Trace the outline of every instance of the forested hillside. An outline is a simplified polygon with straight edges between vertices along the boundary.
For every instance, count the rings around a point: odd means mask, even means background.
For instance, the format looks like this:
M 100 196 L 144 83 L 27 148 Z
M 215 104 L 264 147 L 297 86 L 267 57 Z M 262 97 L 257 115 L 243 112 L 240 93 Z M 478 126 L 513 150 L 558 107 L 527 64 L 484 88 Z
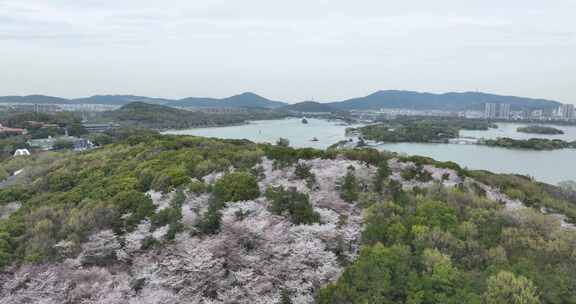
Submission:
M 1 166 L 11 172 L 22 169 L 17 185 L 0 190 L 0 303 L 372 303 L 576 303 L 576 233 L 571 223 L 576 219 L 576 193 L 533 181 L 526 177 L 465 170 L 455 164 L 418 157 L 408 158 L 369 149 L 320 151 L 238 141 L 124 132 L 108 145 L 90 152 L 44 154 L 1 162 Z
M 249 120 L 283 118 L 285 114 L 267 111 L 258 111 L 227 113 L 208 113 L 183 110 L 161 105 L 150 104 L 139 102 L 135 102 L 126 105 L 117 110 L 106 112 L 96 117 L 96 121 L 114 121 L 124 126 L 133 127 L 141 127 L 157 129 L 181 129 L 197 127 L 218 126 L 244 123 Z

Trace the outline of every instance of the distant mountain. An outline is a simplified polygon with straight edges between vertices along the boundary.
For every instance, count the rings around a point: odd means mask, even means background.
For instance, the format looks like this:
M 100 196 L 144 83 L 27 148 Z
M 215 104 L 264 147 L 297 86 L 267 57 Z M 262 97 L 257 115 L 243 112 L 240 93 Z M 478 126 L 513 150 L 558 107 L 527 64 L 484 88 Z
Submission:
M 71 99 L 40 95 L 18 96 L 10 96 L 0 97 L 0 103 L 72 104 L 104 104 L 120 106 L 135 102 L 139 102 L 176 107 L 242 108 L 265 109 L 276 109 L 284 107 L 297 111 L 309 112 L 303 109 L 310 109 L 320 112 L 338 110 L 364 110 L 386 108 L 398 108 L 422 110 L 446 110 L 450 111 L 467 110 L 484 110 L 484 103 L 506 103 L 511 104 L 511 110 L 528 109 L 541 109 L 550 110 L 561 106 L 559 102 L 550 100 L 498 95 L 478 92 L 468 92 L 458 93 L 454 92 L 441 94 L 425 93 L 410 91 L 387 90 L 376 92 L 365 97 L 355 98 L 337 102 L 325 103 L 307 102 L 291 105 L 283 102 L 271 100 L 250 92 L 223 98 L 207 98 L 191 97 L 178 100 L 129 95 L 96 95 L 91 97 Z
M 333 112 L 338 111 L 338 110 L 326 104 L 310 101 L 305 101 L 298 103 L 289 105 L 279 108 L 279 110 L 289 111 L 302 112 Z
M 26 96 L 0 96 L 0 103 L 23 103 L 44 104 L 66 104 L 70 103 L 70 100 L 62 98 L 42 95 L 30 95 Z
M 477 110 L 482 110 L 485 103 L 510 103 L 513 110 L 526 109 L 548 109 L 557 108 L 560 104 L 559 102 L 550 100 L 497 95 L 478 92 L 468 92 L 458 93 L 454 92 L 441 94 L 425 93 L 406 91 L 388 90 L 386 91 L 379 91 L 365 97 L 350 99 L 338 102 L 328 103 L 329 106 L 342 110 L 364 110 L 386 108 L 400 108 L 420 110 L 447 110 L 451 111 L 476 109 Z
M 135 102 L 142 102 L 150 104 L 165 104 L 170 102 L 173 100 L 168 99 L 129 95 L 96 95 L 89 97 L 83 98 L 79 98 L 71 100 L 73 103 L 82 104 L 95 104 L 118 105 L 124 105 Z
M 212 98 L 199 98 L 195 97 L 185 98 L 180 100 L 167 103 L 168 106 L 189 107 L 194 107 L 233 108 L 255 108 L 272 109 L 281 107 L 287 105 L 286 103 L 267 99 L 251 92 L 241 94 L 222 99 Z

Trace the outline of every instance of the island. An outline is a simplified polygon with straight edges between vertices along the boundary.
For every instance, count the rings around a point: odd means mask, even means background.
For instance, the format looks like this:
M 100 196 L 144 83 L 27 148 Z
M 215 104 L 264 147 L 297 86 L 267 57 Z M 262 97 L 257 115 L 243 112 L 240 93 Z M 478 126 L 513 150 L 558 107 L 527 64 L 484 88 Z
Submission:
M 449 118 L 412 117 L 402 117 L 397 119 L 387 120 L 380 123 L 354 129 L 354 128 L 347 129 L 349 134 L 357 133 L 362 135 L 365 139 L 383 142 L 406 142 L 429 143 L 447 143 L 451 139 L 459 137 L 460 130 L 487 130 L 498 126 L 486 121 L 480 120 L 455 119 Z
M 485 145 L 508 148 L 520 149 L 543 150 L 552 150 L 570 148 L 576 148 L 576 141 L 570 142 L 558 139 L 551 139 L 533 138 L 525 140 L 514 139 L 505 137 L 494 139 L 488 140 L 484 140 L 481 142 Z
M 545 126 L 533 125 L 531 126 L 521 127 L 517 128 L 518 132 L 534 134 L 555 135 L 560 135 L 565 133 L 561 130 L 556 128 Z
M 367 140 L 379 142 L 400 143 L 398 142 L 421 143 L 452 143 L 458 138 L 461 130 L 487 130 L 495 126 L 487 121 L 477 120 L 437 118 L 420 118 L 418 119 L 410 117 L 384 121 L 380 123 L 357 128 L 351 128 L 347 129 L 347 134 L 362 137 Z M 551 150 L 571 148 L 576 148 L 576 142 L 571 142 L 558 139 L 552 139 L 534 138 L 523 140 L 503 137 L 495 139 L 483 139 L 467 138 L 467 143 L 514 149 L 547 150 Z M 334 146 L 343 146 L 342 142 Z M 344 143 L 348 147 L 348 143 Z

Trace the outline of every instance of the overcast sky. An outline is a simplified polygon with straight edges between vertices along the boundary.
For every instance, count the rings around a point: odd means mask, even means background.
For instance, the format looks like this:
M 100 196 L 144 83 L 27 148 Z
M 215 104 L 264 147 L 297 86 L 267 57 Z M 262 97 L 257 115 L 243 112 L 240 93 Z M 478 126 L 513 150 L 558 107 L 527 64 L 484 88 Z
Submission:
M 191 96 L 223 97 L 246 91 L 252 91 L 272 99 L 294 102 L 308 99 L 331 101 L 366 95 L 377 90 L 398 89 L 435 92 L 458 91 L 483 91 L 501 94 L 548 98 L 576 104 L 576 0 L 570 0 L 437 0 L 433 1 L 347 0 L 94 0 L 0 0 L 0 95 L 46 94 L 67 97 L 78 97 L 96 94 L 132 94 L 171 98 Z

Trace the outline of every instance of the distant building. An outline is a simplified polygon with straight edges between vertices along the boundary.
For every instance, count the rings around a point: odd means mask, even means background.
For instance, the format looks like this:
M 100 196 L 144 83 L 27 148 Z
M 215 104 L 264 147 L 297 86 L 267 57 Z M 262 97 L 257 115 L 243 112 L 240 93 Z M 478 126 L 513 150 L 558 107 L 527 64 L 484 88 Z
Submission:
M 560 109 L 560 112 L 562 119 L 567 120 L 574 120 L 575 118 L 575 108 L 573 104 L 563 104 Z
M 47 138 L 39 139 L 34 139 L 28 140 L 27 144 L 32 148 L 34 149 L 43 150 L 45 151 L 53 149 L 55 139 L 51 137 Z
M 515 120 L 522 120 L 529 116 L 528 115 L 526 111 L 522 110 L 520 111 L 510 111 L 510 119 Z
M 1 123 L 0 126 L 0 133 L 5 134 L 12 134 L 19 135 L 26 134 L 27 130 L 26 129 L 14 128 L 4 127 Z
M 27 142 L 30 147 L 35 149 L 42 150 L 46 151 L 54 149 L 54 146 L 57 141 L 66 141 L 71 142 L 75 151 L 82 151 L 94 148 L 96 146 L 92 142 L 88 140 L 83 138 L 79 138 L 71 136 L 62 136 L 56 138 L 50 137 L 42 139 L 32 139 Z
M 544 114 L 543 110 L 533 110 L 531 113 L 530 117 L 533 119 L 535 119 L 539 120 L 543 118 Z
M 90 140 L 82 138 L 78 138 L 73 140 L 73 146 L 75 151 L 82 151 L 91 149 L 95 147 L 93 143 Z
M 458 113 L 458 116 L 470 119 L 479 119 L 484 118 L 484 113 L 480 111 L 477 111 L 470 110 L 466 111 L 462 111 Z
M 493 118 L 497 118 L 497 104 L 495 103 L 486 103 L 485 106 L 485 112 L 484 117 L 488 119 Z
M 498 118 L 508 120 L 510 117 L 510 104 L 502 103 L 503 104 L 499 104 L 499 107 Z
M 99 124 L 82 124 L 83 127 L 90 133 L 102 133 L 109 130 L 115 129 L 119 127 L 119 125 L 111 123 L 103 123 Z
M 17 149 L 14 154 L 15 157 L 20 156 L 27 156 L 31 155 L 31 154 L 28 149 Z

